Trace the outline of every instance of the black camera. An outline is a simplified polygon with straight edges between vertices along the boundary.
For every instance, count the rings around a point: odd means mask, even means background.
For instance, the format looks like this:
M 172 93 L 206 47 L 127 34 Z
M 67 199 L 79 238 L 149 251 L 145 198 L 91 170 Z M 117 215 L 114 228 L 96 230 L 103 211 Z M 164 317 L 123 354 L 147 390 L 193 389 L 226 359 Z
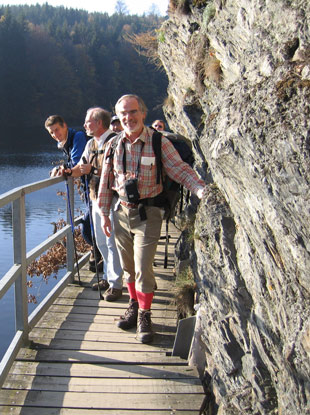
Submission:
M 130 179 L 125 181 L 125 186 L 124 184 L 126 194 L 127 196 L 128 202 L 132 203 L 137 204 L 140 198 L 139 192 L 138 189 L 138 181 L 135 177 L 135 179 Z

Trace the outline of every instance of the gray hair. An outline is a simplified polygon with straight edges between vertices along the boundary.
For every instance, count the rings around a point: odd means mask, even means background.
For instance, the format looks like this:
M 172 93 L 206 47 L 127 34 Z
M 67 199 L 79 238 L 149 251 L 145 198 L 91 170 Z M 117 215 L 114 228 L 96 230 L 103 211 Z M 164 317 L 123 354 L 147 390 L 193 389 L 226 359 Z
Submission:
M 92 118 L 96 121 L 100 121 L 101 119 L 103 127 L 108 129 L 110 125 L 111 119 L 111 113 L 104 109 L 100 107 L 92 107 L 87 110 L 87 114 L 91 112 Z
M 117 108 L 120 103 L 125 99 L 129 98 L 133 98 L 137 100 L 139 107 L 141 111 L 142 112 L 146 114 L 147 114 L 147 108 L 143 100 L 143 99 L 138 96 L 134 94 L 126 94 L 119 98 L 116 104 L 115 105 L 115 110 L 117 114 Z

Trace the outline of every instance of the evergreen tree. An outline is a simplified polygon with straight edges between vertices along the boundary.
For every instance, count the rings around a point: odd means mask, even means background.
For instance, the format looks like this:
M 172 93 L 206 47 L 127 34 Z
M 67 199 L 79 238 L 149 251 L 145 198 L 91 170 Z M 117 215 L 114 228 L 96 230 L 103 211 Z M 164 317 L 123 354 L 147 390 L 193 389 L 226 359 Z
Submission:
M 130 16 L 125 2 L 118 0 L 115 13 L 111 16 L 106 13 L 89 13 L 85 11 L 51 6 L 46 3 L 44 5 L 0 7 L 0 120 L 3 134 L 11 138 L 7 141 L 1 140 L 1 148 L 5 149 L 10 143 L 13 149 L 20 148 L 24 143 L 27 150 L 34 151 L 41 142 L 44 131 L 44 122 L 48 115 L 57 113 L 63 116 L 70 125 L 82 125 L 86 111 L 90 106 L 101 105 L 112 112 L 115 103 L 122 94 L 133 92 L 142 96 L 149 108 L 150 120 L 163 117 L 160 108 L 166 94 L 167 80 L 166 75 L 151 64 L 147 58 L 138 54 L 133 45 L 125 40 L 128 34 L 134 35 L 158 28 L 164 19 L 152 14 L 145 16 Z

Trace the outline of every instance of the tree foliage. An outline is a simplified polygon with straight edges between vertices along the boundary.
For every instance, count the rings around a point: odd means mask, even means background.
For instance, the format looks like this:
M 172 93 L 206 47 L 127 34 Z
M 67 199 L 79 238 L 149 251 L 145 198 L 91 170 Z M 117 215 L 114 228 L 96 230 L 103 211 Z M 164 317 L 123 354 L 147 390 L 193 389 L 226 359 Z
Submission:
M 164 19 L 153 13 L 146 16 L 129 15 L 120 0 L 117 11 L 111 16 L 106 13 L 91 13 L 81 10 L 53 7 L 47 4 L 28 6 L 0 6 L 0 118 L 3 137 L 10 137 L 6 140 L 1 140 L 1 150 L 8 149 L 10 144 L 13 149 L 24 147 L 33 152 L 40 143 L 44 134 L 44 121 L 49 115 L 57 113 L 62 115 L 69 125 L 82 125 L 88 107 L 98 105 L 112 111 L 115 103 L 122 94 L 135 93 L 143 97 L 149 109 L 149 121 L 162 116 L 161 105 L 166 95 L 167 81 L 166 75 L 157 69 L 146 56 L 139 54 L 129 39 L 144 33 L 156 30 Z

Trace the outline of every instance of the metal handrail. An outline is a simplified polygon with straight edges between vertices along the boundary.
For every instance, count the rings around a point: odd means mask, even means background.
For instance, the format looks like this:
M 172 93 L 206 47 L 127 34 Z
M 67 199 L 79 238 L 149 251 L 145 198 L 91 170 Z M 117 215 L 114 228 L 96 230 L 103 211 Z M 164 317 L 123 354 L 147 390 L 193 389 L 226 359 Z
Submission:
M 9 270 L 0 280 L 0 300 L 12 285 L 15 284 L 15 335 L 0 363 L 0 387 L 2 387 L 4 381 L 21 347 L 27 344 L 29 340 L 28 334 L 31 330 L 67 285 L 72 280 L 77 269 L 77 264 L 74 263 L 74 250 L 72 230 L 70 225 L 67 225 L 28 252 L 26 252 L 26 235 L 25 212 L 25 195 L 38 191 L 56 184 L 64 180 L 63 176 L 47 179 L 12 189 L 11 191 L 5 193 L 0 196 L 0 208 L 11 203 L 12 207 L 13 240 L 14 254 L 14 264 Z M 65 235 L 67 239 L 66 247 L 67 253 L 67 271 L 57 284 L 28 317 L 27 279 L 27 266 L 36 258 L 50 247 L 63 238 Z M 74 217 L 74 186 L 73 179 L 69 177 L 68 181 L 71 211 L 72 217 Z M 87 261 L 89 257 L 89 252 L 78 261 L 78 267 L 83 266 Z M 70 223 L 70 214 L 67 202 L 67 223 Z M 81 224 L 81 217 L 74 220 L 75 225 Z

